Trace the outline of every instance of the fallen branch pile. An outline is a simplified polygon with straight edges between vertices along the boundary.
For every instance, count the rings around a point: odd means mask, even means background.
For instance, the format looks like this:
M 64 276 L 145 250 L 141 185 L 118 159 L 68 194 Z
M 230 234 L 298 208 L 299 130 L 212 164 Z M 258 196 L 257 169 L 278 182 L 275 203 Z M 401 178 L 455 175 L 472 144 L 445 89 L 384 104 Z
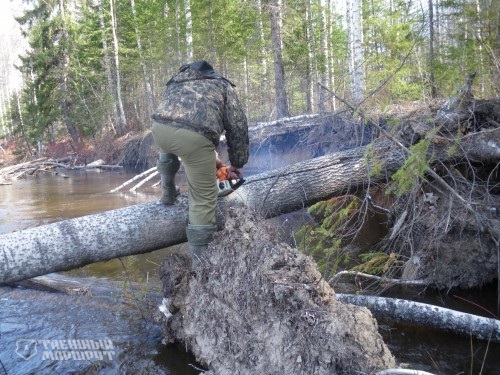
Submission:
M 88 169 L 118 169 L 123 167 L 116 165 L 105 165 L 103 160 L 97 160 L 87 165 L 73 166 L 69 164 L 70 158 L 53 159 L 45 158 L 41 158 L 35 160 L 6 167 L 0 169 L 0 185 L 8 185 L 19 179 L 35 176 L 41 173 L 51 173 L 55 176 L 59 176 L 65 178 L 69 177 L 59 171 L 59 169 L 69 170 Z

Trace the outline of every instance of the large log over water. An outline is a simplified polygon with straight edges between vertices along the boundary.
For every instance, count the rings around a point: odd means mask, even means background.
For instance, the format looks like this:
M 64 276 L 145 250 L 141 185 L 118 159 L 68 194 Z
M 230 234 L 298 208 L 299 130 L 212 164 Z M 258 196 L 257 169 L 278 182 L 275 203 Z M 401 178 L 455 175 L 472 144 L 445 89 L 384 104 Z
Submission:
M 92 263 L 129 255 L 139 254 L 185 242 L 185 228 L 187 217 L 187 202 L 184 194 L 174 206 L 165 207 L 157 202 L 147 203 L 73 219 L 7 234 L 0 236 L 0 283 L 13 282 L 45 274 L 74 268 Z M 224 212 L 225 206 L 236 200 L 242 202 L 264 216 L 270 217 L 289 212 L 339 193 L 350 185 L 362 183 L 367 177 L 363 161 L 364 147 L 291 165 L 292 166 L 249 177 L 245 185 L 228 197 L 219 201 L 219 213 Z M 402 163 L 403 159 L 399 152 L 394 153 L 388 152 L 388 168 L 392 170 Z
M 13 282 L 53 272 L 66 270 L 92 263 L 135 254 L 145 253 L 185 241 L 186 205 L 180 204 L 167 208 L 157 201 L 72 219 L 6 234 L 0 236 L 0 284 Z
M 92 263 L 125 256 L 144 253 L 181 243 L 186 241 L 185 228 L 187 217 L 187 198 L 183 194 L 174 206 L 163 206 L 157 201 L 63 221 L 0 236 L 0 283 L 9 283 L 53 272 L 66 270 Z M 364 147 L 299 163 L 273 171 L 249 177 L 245 185 L 224 199 L 220 199 L 218 207 L 219 215 L 225 211 L 225 207 L 232 202 L 241 201 L 264 216 L 270 217 L 289 212 L 340 192 L 350 184 L 360 183 L 365 179 L 366 173 L 363 163 Z M 393 170 L 404 160 L 396 154 L 389 153 L 388 167 Z
M 267 218 L 272 217 L 306 207 L 318 201 L 340 194 L 349 188 L 367 184 L 367 170 L 365 158 L 366 146 L 357 148 L 310 160 L 250 177 L 242 188 L 231 195 L 232 199 L 238 198 L 246 205 Z M 390 174 L 396 170 L 404 161 L 404 156 L 399 150 L 390 149 L 388 141 L 381 141 L 378 147 L 383 157 L 385 170 Z
M 187 200 L 184 194 L 174 206 L 165 207 L 156 201 L 55 223 L 0 236 L 0 284 L 13 282 L 45 274 L 74 268 L 92 263 L 125 256 L 144 253 L 185 242 L 185 228 L 187 217 Z M 219 216 L 223 217 L 225 207 L 238 200 L 265 217 L 272 217 L 299 209 L 321 200 L 340 194 L 349 188 L 367 184 L 367 170 L 365 156 L 368 145 L 294 164 L 286 167 L 249 177 L 244 186 L 219 202 Z M 405 160 L 405 154 L 384 138 L 372 144 L 378 162 L 383 164 L 384 173 L 376 177 L 371 177 L 371 181 L 388 178 Z M 478 150 L 478 142 L 496 160 L 500 160 L 500 136 L 498 130 L 491 132 L 488 142 L 472 134 L 463 142 L 464 150 Z M 440 160 L 453 157 L 444 155 Z

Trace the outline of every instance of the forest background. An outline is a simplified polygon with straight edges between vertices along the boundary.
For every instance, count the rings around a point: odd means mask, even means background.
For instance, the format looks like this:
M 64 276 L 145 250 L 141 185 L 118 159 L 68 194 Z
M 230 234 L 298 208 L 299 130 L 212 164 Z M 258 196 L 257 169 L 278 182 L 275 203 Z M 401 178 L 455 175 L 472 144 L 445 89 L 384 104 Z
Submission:
M 427 103 L 454 93 L 472 71 L 477 71 L 474 87 L 475 98 L 498 98 L 500 78 L 499 48 L 500 42 L 498 2 L 494 0 L 429 0 L 425 1 L 349 0 L 338 2 L 327 0 L 169 0 L 165 1 L 141 0 L 36 0 L 23 2 L 23 10 L 16 19 L 28 46 L 18 61 L 11 55 L 19 41 L 4 39 L 4 47 L 0 52 L 1 79 L 0 94 L 0 137 L 15 145 L 18 156 L 40 156 L 48 145 L 64 138 L 73 145 L 86 144 L 98 148 L 127 133 L 147 130 L 150 125 L 150 114 L 158 104 L 166 81 L 185 62 L 205 58 L 221 73 L 235 83 L 251 126 L 258 122 L 300 114 L 342 110 L 346 100 L 355 105 L 383 112 L 415 101 Z M 22 75 L 22 84 L 17 87 L 7 84 L 13 62 Z

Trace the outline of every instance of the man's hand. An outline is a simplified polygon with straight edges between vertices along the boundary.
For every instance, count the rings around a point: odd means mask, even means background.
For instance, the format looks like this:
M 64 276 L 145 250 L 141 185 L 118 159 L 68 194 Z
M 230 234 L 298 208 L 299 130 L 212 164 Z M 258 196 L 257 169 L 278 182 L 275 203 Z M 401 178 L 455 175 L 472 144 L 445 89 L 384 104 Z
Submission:
M 243 168 L 238 168 L 231 166 L 230 165 L 229 171 L 230 171 L 229 175 L 230 179 L 238 179 L 242 177 L 243 175 Z
M 222 167 L 223 166 L 224 166 L 223 162 L 216 156 L 216 169 L 218 169 Z

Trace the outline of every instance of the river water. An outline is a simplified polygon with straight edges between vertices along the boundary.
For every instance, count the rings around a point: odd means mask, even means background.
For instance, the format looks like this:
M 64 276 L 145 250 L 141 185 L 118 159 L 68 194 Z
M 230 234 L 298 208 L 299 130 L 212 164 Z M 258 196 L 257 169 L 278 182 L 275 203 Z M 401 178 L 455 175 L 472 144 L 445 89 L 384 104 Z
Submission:
M 66 294 L 20 287 L 0 287 L 0 374 L 59 374 L 63 373 L 82 374 L 92 373 L 107 374 L 197 374 L 195 359 L 180 347 L 163 345 L 160 330 L 141 316 L 145 301 L 160 297 L 160 290 L 157 274 L 159 264 L 166 252 L 178 249 L 161 249 L 152 253 L 94 264 L 61 274 L 49 274 L 46 278 L 59 287 L 63 285 Z M 159 189 L 149 187 L 141 188 L 139 193 L 108 193 L 113 189 L 134 176 L 136 171 L 100 172 L 96 170 L 64 172 L 69 178 L 49 174 L 28 180 L 22 180 L 8 186 L 0 186 L 0 234 L 158 199 Z M 459 337 L 441 332 L 392 322 L 379 321 L 380 330 L 398 362 L 406 363 L 409 367 L 439 374 L 500 374 L 500 345 Z M 431 299 L 440 306 L 464 308 L 448 295 L 435 295 L 415 298 L 427 303 Z M 492 287 L 479 291 L 483 297 L 482 305 L 495 305 L 496 289 Z M 473 300 L 475 291 L 462 293 L 462 297 Z M 479 310 L 469 306 L 471 313 L 482 314 Z M 179 180 L 182 189 L 183 179 L 181 174 Z
M 165 252 L 172 249 L 164 249 L 152 253 L 94 264 L 61 274 L 50 274 L 45 278 L 68 293 L 60 293 L 22 288 L 0 287 L 0 374 L 80 374 L 94 373 L 105 374 L 128 373 L 170 374 L 189 375 L 199 373 L 191 366 L 196 364 L 194 357 L 179 347 L 163 345 L 160 329 L 141 317 L 145 299 L 159 299 L 160 291 L 157 276 L 158 267 Z M 135 171 L 123 171 L 101 172 L 97 170 L 63 172 L 68 178 L 52 174 L 42 175 L 29 180 L 21 180 L 7 186 L 0 186 L 0 234 L 153 200 L 158 198 L 159 190 L 151 187 L 141 188 L 139 193 L 108 193 L 114 188 L 136 175 Z

